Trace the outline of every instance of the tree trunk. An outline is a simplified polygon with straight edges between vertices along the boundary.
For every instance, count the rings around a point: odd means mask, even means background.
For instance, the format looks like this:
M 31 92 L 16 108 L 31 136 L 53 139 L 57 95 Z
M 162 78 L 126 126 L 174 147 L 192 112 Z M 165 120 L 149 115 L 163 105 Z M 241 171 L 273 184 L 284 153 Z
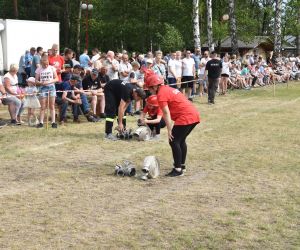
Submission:
M 297 41 L 296 39 L 297 51 L 297 56 L 300 55 L 300 36 L 299 32 L 300 32 L 298 29 L 298 33 L 296 37 Z M 300 25 L 300 7 L 298 10 L 298 28 Z
M 82 0 L 80 0 L 79 3 L 78 19 L 77 26 L 77 37 L 76 35 L 77 48 L 76 50 L 78 57 L 80 53 L 80 44 L 81 30 L 80 32 L 81 24 L 81 17 L 82 11 L 81 7 L 82 3 Z
M 201 52 L 200 30 L 199 32 L 199 0 L 193 0 L 193 26 L 194 44 L 194 48 L 196 49 L 200 49 Z
M 65 47 L 68 47 L 69 45 L 69 38 L 70 26 L 70 22 L 69 5 L 69 0 L 65 0 L 64 3 L 65 1 L 64 18 L 64 42 Z
M 229 0 L 229 9 L 230 27 L 231 41 L 232 53 L 236 55 L 240 54 L 239 53 L 238 47 L 237 34 L 237 28 L 236 24 L 235 11 L 234 0 Z
M 18 10 L 18 0 L 13 0 L 14 10 L 14 15 L 15 19 L 18 19 L 19 15 Z
M 277 61 L 276 60 L 280 55 L 282 47 L 281 40 L 281 28 L 282 7 L 282 0 L 276 0 L 275 3 L 275 13 L 274 36 L 274 47 L 273 62 Z
M 210 52 L 214 50 L 213 46 L 212 29 L 212 0 L 206 0 L 207 10 L 207 29 L 208 43 L 208 47 Z

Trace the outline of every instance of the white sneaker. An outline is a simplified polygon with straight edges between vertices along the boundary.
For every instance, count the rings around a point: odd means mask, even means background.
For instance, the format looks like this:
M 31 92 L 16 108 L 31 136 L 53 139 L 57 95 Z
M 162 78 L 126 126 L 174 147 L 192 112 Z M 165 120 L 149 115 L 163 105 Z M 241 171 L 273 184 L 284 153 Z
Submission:
M 110 134 L 106 134 L 105 137 L 105 139 L 114 141 L 118 140 L 116 136 L 114 136 L 111 132 Z
M 153 140 L 160 140 L 160 135 L 155 135 L 150 139 Z

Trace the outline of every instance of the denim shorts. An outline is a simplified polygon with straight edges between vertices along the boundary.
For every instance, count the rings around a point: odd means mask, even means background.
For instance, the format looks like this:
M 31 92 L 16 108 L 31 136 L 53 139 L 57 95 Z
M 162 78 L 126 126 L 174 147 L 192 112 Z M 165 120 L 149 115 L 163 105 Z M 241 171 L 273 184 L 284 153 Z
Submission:
M 48 93 L 49 91 L 50 97 L 56 97 L 56 91 L 55 86 L 54 84 L 50 84 L 52 85 L 44 86 L 39 87 L 39 97 L 42 98 L 48 97 Z

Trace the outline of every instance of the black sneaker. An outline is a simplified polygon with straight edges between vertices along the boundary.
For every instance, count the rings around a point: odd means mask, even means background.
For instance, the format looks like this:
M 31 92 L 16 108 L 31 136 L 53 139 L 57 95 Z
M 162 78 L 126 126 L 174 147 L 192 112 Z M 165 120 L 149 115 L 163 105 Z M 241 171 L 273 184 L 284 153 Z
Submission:
M 172 171 L 167 174 L 166 175 L 166 176 L 171 177 L 183 176 L 184 174 L 182 170 L 181 171 L 177 171 L 174 167 L 172 170 Z
M 53 128 L 57 128 L 57 124 L 56 123 L 52 123 L 51 126 Z
M 86 117 L 89 123 L 90 122 L 97 122 L 97 119 L 95 118 L 91 115 L 87 115 Z
M 187 99 L 191 102 L 193 102 L 193 98 L 192 99 L 191 97 Z
M 17 121 L 14 119 L 11 120 L 11 125 L 17 125 Z
M 36 127 L 37 128 L 43 128 L 44 124 L 43 126 L 43 123 L 39 123 Z

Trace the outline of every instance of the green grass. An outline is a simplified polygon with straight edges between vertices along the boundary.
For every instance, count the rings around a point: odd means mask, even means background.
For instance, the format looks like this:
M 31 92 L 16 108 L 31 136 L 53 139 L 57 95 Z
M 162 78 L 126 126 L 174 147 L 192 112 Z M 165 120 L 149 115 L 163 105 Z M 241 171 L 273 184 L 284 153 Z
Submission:
M 204 98 L 198 99 L 195 103 L 201 113 L 202 121 L 188 138 L 188 155 L 187 164 L 188 170 L 185 176 L 180 178 L 167 178 L 162 176 L 170 170 L 172 163 L 171 152 L 163 129 L 161 142 L 107 142 L 103 140 L 104 123 L 93 124 L 85 122 L 79 125 L 70 123 L 56 130 L 37 129 L 25 127 L 5 127 L 0 130 L 0 249 L 197 249 L 300 249 L 300 243 L 300 108 L 300 83 L 290 83 L 288 88 L 284 84 L 276 86 L 276 96 L 273 97 L 273 88 L 260 88 L 249 91 L 232 91 L 226 96 L 217 97 L 215 106 L 208 106 Z M 113 176 L 114 164 L 125 159 L 131 159 L 140 167 L 143 159 L 146 155 L 156 155 L 162 163 L 161 176 L 157 179 L 145 182 L 132 178 L 120 178 Z M 7 116 L 6 108 L 0 107 L 0 117 Z M 135 118 L 130 117 L 129 125 L 135 127 Z

